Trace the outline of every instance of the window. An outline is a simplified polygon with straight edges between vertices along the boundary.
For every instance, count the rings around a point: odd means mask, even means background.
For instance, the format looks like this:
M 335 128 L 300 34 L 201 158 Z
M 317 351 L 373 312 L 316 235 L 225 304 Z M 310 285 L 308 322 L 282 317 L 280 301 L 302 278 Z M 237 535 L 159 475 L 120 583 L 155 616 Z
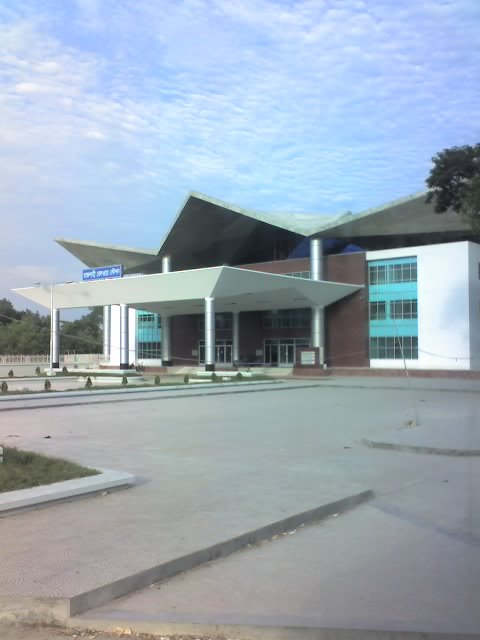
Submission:
M 161 358 L 161 318 L 156 314 L 143 311 L 137 311 L 137 359 L 157 359 Z
M 138 359 L 161 359 L 161 342 L 144 342 L 139 341 L 137 348 L 137 355 Z
M 413 319 L 417 318 L 417 307 L 418 305 L 417 300 L 397 300 L 390 302 L 390 314 L 391 318 L 396 319 Z
M 369 268 L 369 284 L 374 285 L 381 284 L 386 282 L 386 277 L 387 269 L 386 265 L 371 265 Z
M 403 359 L 418 359 L 418 338 L 415 336 L 401 336 L 397 337 L 370 337 L 370 359 Z
M 381 320 L 385 319 L 386 315 L 386 303 L 382 301 L 383 302 L 370 302 L 370 320 Z
M 231 330 L 233 323 L 233 317 L 231 313 L 215 313 L 215 330 Z M 201 332 L 205 330 L 205 321 L 204 316 L 200 316 L 198 325 Z
M 391 264 L 377 264 L 373 263 L 369 265 L 369 284 L 373 286 L 388 283 L 417 282 L 417 265 L 416 258 L 401 258 L 403 259 L 393 260 Z
M 285 309 L 287 310 L 269 311 L 264 312 L 263 323 L 264 328 L 309 328 L 311 324 L 311 309 Z
M 138 312 L 138 321 L 139 325 L 143 325 L 146 328 L 155 326 L 160 328 L 160 318 L 157 314 L 144 312 Z

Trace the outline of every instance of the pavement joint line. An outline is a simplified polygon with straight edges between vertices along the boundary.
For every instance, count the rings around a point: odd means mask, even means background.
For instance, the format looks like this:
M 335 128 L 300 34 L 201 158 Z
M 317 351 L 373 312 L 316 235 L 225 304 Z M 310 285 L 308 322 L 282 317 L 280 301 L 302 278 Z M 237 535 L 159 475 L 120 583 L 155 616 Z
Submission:
M 409 392 L 420 393 L 434 392 L 459 393 L 469 393 L 476 394 L 480 393 L 480 384 L 478 389 L 468 389 L 436 388 L 414 387 L 411 389 L 406 386 L 381 385 L 379 386 L 355 384 L 348 385 L 338 384 L 325 384 L 324 386 L 328 388 L 356 389 L 379 390 L 396 390 Z M 296 380 L 294 379 L 305 381 L 310 379 L 313 381 L 324 380 L 324 378 L 313 378 L 303 377 L 301 378 L 291 378 L 291 380 Z M 325 381 L 328 382 L 328 378 L 325 378 Z
M 48 506 L 63 501 L 86 497 L 108 490 L 124 488 L 134 485 L 136 479 L 134 475 L 127 472 L 105 469 L 98 469 L 99 474 L 30 488 L 0 493 L 0 518 L 13 515 L 19 512 Z
M 480 637 L 477 633 L 455 633 L 432 631 L 419 631 L 324 627 L 310 625 L 306 626 L 294 626 L 291 621 L 284 626 L 278 624 L 267 624 L 261 620 L 255 624 L 254 620 L 246 622 L 222 622 L 213 620 L 206 622 L 167 620 L 139 619 L 133 616 L 114 619 L 105 617 L 100 618 L 74 617 L 68 620 L 66 626 L 71 629 L 81 628 L 95 631 L 118 632 L 119 628 L 128 629 L 137 634 L 143 633 L 163 637 L 188 637 L 197 638 L 204 637 L 235 640 L 473 640 Z
M 459 457 L 469 457 L 480 456 L 480 449 L 468 449 L 446 448 L 423 445 L 399 444 L 391 442 L 385 442 L 364 438 L 361 442 L 365 445 L 372 448 L 409 453 L 413 453 L 433 455 L 443 455 Z
M 309 384 L 307 385 L 296 385 L 292 387 L 274 388 L 262 388 L 234 389 L 233 384 L 230 391 L 223 391 L 188 393 L 182 389 L 183 393 L 178 395 L 158 396 L 153 397 L 131 398 L 120 398 L 116 397 L 106 400 L 90 400 L 83 402 L 64 402 L 56 404 L 40 404 L 27 406 L 11 407 L 0 407 L 0 413 L 16 411 L 39 409 L 46 409 L 72 407 L 125 402 L 139 402 L 178 399 L 207 396 L 229 395 L 245 393 L 273 392 L 286 391 L 309 388 L 316 388 L 321 386 L 321 384 Z M 271 382 L 259 382 L 255 384 L 271 385 Z M 217 388 L 221 388 L 220 384 Z M 33 397 L 30 401 L 34 401 Z M 30 400 L 23 400 L 27 402 Z

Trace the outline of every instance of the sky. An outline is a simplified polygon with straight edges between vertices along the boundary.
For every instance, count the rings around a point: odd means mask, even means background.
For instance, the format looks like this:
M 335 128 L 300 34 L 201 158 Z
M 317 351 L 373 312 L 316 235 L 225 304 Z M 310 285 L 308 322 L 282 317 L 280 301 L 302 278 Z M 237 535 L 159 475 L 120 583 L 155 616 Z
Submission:
M 480 0 L 175 0 L 0 0 L 0 297 L 9 297 L 19 309 L 29 305 L 10 288 L 80 279 L 82 264 L 54 242 L 55 236 L 156 249 L 191 189 L 255 210 L 335 214 L 359 211 L 423 190 L 433 155 L 446 147 L 480 142 Z

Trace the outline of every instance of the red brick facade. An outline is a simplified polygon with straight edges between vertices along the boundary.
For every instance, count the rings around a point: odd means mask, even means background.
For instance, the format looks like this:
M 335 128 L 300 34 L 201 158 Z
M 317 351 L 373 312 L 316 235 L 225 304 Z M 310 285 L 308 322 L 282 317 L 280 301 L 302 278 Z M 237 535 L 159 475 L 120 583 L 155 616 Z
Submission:
M 359 367 L 368 366 L 368 294 L 363 289 L 328 307 L 325 314 L 326 352 L 327 365 L 338 367 Z M 262 312 L 241 312 L 240 317 L 240 355 L 243 362 L 263 364 L 264 339 L 310 338 L 310 328 L 264 328 Z M 174 364 L 194 365 L 198 363 L 199 341 L 203 339 L 203 332 L 199 322 L 201 315 L 175 316 L 171 322 L 172 345 L 172 353 Z M 365 285 L 367 267 L 364 253 L 330 255 L 324 258 L 324 280 Z M 307 271 L 311 270 L 309 257 L 296 259 L 241 265 L 242 268 L 277 274 Z M 232 339 L 232 330 L 216 330 L 216 339 Z

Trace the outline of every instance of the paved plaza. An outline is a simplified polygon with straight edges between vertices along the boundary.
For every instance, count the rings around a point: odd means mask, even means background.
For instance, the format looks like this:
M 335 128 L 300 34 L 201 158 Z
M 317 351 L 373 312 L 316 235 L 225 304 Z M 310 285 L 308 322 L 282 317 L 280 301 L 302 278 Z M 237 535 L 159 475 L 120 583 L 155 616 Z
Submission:
M 135 473 L 139 483 L 132 489 L 1 518 L 2 546 L 1 596 L 71 597 L 286 517 L 370 488 L 376 493 L 374 499 L 343 514 L 199 568 L 84 614 L 85 619 L 124 620 L 154 625 L 163 621 L 284 626 L 342 627 L 479 632 L 480 622 L 474 595 L 480 591 L 480 531 L 480 458 L 410 453 L 366 447 L 362 440 L 411 429 L 415 415 L 422 426 L 461 425 L 464 433 L 477 433 L 480 395 L 477 381 L 414 380 L 412 392 L 405 380 L 331 379 L 280 383 L 267 387 L 141 393 L 103 396 L 96 404 L 71 400 L 71 406 L 40 406 L 31 410 L 26 399 L 11 410 L 12 404 L 0 402 L 0 442 L 73 459 L 87 465 Z

